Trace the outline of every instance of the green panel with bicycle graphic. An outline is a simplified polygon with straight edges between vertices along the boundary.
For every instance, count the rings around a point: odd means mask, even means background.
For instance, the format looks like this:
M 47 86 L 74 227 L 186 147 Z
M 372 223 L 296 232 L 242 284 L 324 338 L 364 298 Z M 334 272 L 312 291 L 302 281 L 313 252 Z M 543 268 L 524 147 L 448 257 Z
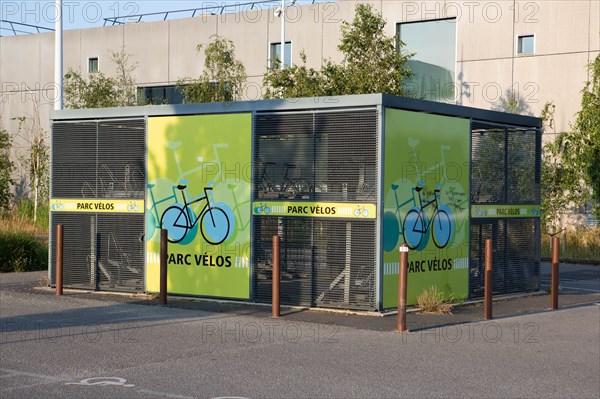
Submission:
M 409 247 L 408 304 L 416 304 L 418 295 L 434 284 L 447 297 L 458 299 L 468 297 L 469 194 L 470 124 L 468 119 L 456 118 L 387 108 L 385 114 L 384 206 L 382 245 L 383 249 L 383 308 L 397 307 L 397 295 L 399 256 L 399 244 L 406 243 Z
M 159 272 L 160 226 L 168 231 L 168 274 L 167 289 L 169 293 L 242 299 L 249 299 L 250 288 L 251 146 L 251 113 L 234 114 L 152 117 L 148 118 L 148 188 L 146 206 L 146 239 L 147 243 L 146 264 L 147 268 L 146 291 L 159 292 Z

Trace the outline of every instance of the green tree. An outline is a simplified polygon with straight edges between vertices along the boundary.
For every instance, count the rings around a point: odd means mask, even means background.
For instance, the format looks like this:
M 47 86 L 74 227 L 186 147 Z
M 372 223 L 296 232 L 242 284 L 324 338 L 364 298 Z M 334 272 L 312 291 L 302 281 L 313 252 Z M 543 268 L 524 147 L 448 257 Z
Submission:
M 576 119 L 571 132 L 560 132 L 553 141 L 549 141 L 544 145 L 542 177 L 542 205 L 544 220 L 547 224 L 556 224 L 560 213 L 569 211 L 574 208 L 582 208 L 591 202 L 596 216 L 600 219 L 600 55 L 589 66 L 591 80 L 586 82 L 582 91 L 581 109 L 576 115 Z M 543 109 L 541 117 L 544 121 L 544 130 L 553 129 L 553 119 L 554 107 L 553 103 L 547 103 Z
M 110 51 L 111 57 L 111 62 L 115 65 L 117 72 L 116 77 L 108 77 L 104 73 L 100 72 L 90 74 L 87 78 L 83 76 L 81 72 L 70 68 L 64 76 L 64 94 L 66 107 L 75 109 L 86 108 L 96 108 L 115 107 L 137 105 L 135 89 L 135 82 L 133 78 L 133 73 L 137 67 L 137 63 L 131 63 L 131 56 L 123 48 L 118 52 Z
M 114 78 L 116 90 L 115 96 L 118 106 L 126 106 L 137 105 L 136 94 L 136 84 L 133 75 L 138 66 L 138 62 L 131 62 L 132 55 L 126 52 L 124 47 L 119 51 L 109 51 L 111 55 L 111 59 L 116 68 L 116 77 Z
M 15 183 L 12 174 L 15 168 L 10 156 L 10 150 L 12 146 L 12 139 L 7 130 L 0 128 L 0 212 L 6 211 L 9 207 L 11 203 L 13 195 L 12 192 L 12 187 Z
M 578 112 L 574 126 L 575 130 L 580 136 L 582 151 L 583 162 L 585 163 L 586 181 L 593 190 L 594 207 L 597 218 L 600 218 L 600 54 L 595 59 L 589 66 L 591 80 L 586 83 L 582 91 L 581 110 Z
M 178 80 L 178 84 L 182 89 L 186 103 L 218 102 L 226 102 L 240 100 L 243 96 L 243 90 L 247 77 L 244 66 L 241 61 L 237 60 L 235 56 L 235 47 L 232 41 L 217 35 L 211 35 L 212 42 L 206 46 L 204 51 L 205 57 L 205 63 L 203 73 L 198 79 L 185 78 Z M 196 47 L 198 52 L 202 51 L 204 45 L 200 44 Z
M 277 61 L 273 67 L 268 69 L 263 79 L 263 85 L 266 89 L 265 98 L 276 98 L 379 93 L 402 95 L 406 94 L 402 86 L 404 79 L 413 75 L 406 62 L 413 54 L 403 54 L 402 49 L 403 45 L 398 36 L 387 37 L 384 30 L 386 23 L 385 19 L 368 4 L 356 4 L 354 20 L 350 23 L 346 21 L 342 22 L 340 43 L 337 48 L 343 54 L 343 60 L 339 65 L 330 60 L 323 60 L 323 68 L 319 71 L 306 67 L 306 55 L 301 53 L 302 65 L 279 69 L 280 65 Z
M 590 191 L 584 182 L 583 169 L 584 165 L 582 161 L 583 149 L 580 142 L 581 136 L 575 132 L 561 132 L 552 140 L 547 142 L 543 148 L 542 177 L 542 208 L 543 222 L 545 226 L 551 225 L 556 227 L 561 213 L 567 212 L 573 207 L 582 207 L 590 200 Z M 552 102 L 547 102 L 543 108 L 541 116 L 544 122 L 544 133 L 547 134 L 554 129 L 554 122 L 553 118 L 555 107 Z
M 18 134 L 29 144 L 28 152 L 26 155 L 18 157 L 23 165 L 29 169 L 29 184 L 33 197 L 34 208 L 33 211 L 33 221 L 37 222 L 37 212 L 39 203 L 46 203 L 48 199 L 49 189 L 49 148 L 46 142 L 46 133 L 41 127 L 39 112 L 37 102 L 34 102 L 35 112 L 33 118 L 21 117 L 16 118 L 19 122 Z

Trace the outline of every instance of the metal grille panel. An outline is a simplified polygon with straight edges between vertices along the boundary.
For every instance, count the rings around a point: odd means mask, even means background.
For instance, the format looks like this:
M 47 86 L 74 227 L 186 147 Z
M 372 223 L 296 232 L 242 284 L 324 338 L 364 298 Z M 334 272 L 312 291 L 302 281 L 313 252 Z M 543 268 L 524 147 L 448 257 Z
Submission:
M 94 234 L 92 230 L 93 222 L 96 216 L 93 214 L 81 214 L 51 213 L 51 234 L 52 238 L 50 248 L 51 255 L 50 262 L 50 284 L 55 286 L 56 280 L 56 239 L 55 234 L 57 224 L 64 224 L 63 251 L 63 285 L 66 287 L 76 288 L 95 289 L 95 268 L 93 258 L 93 253 L 91 247 L 91 238 Z
M 97 188 L 96 184 L 97 146 L 97 122 L 81 122 L 79 123 L 53 123 L 52 128 L 52 177 L 51 196 L 65 198 L 96 198 Z
M 143 237 L 140 233 L 144 228 L 144 215 L 116 215 L 100 214 L 97 218 L 96 240 L 97 246 L 98 288 L 105 290 L 117 289 L 121 291 L 143 291 L 144 261 L 144 244 Z
M 268 200 L 375 203 L 377 196 L 377 140 L 378 118 L 375 108 L 338 112 L 257 114 L 254 123 L 254 201 Z M 254 217 L 252 246 L 253 270 L 253 297 L 256 302 L 270 302 L 272 285 L 271 242 L 273 235 L 281 235 L 281 302 L 288 305 L 376 309 L 376 220 L 356 221 L 337 219 L 285 217 Z
M 290 114 L 274 114 L 258 115 L 255 119 L 255 140 L 254 153 L 255 199 L 298 199 L 322 201 L 342 201 L 375 202 L 377 194 L 376 168 L 377 156 L 377 114 L 373 109 L 349 112 Z
M 146 179 L 145 172 L 145 120 L 140 118 L 136 119 L 60 122 L 52 125 L 52 140 L 53 162 L 51 192 L 53 198 L 128 199 L 144 199 Z M 54 233 L 58 223 L 63 224 L 65 233 L 63 265 L 64 269 L 63 278 L 65 287 L 122 291 L 143 291 L 144 277 L 144 214 L 70 213 L 53 213 L 51 224 Z M 50 271 L 51 283 L 55 284 L 55 236 L 51 241 L 52 254 Z
M 375 221 L 354 222 L 335 220 L 324 220 L 304 218 L 291 218 L 263 217 L 255 221 L 253 239 L 253 285 L 254 301 L 259 302 L 270 303 L 272 290 L 272 237 L 278 234 L 282 237 L 280 250 L 281 276 L 280 295 L 281 303 L 286 305 L 367 309 L 376 309 L 375 288 Z
M 508 150 L 507 175 L 507 184 L 509 188 L 507 195 L 507 203 L 522 204 L 536 204 L 540 202 L 540 198 L 541 182 L 540 175 L 541 162 L 536 153 L 537 147 L 536 130 L 509 130 L 507 133 Z
M 541 132 L 536 129 L 523 129 L 506 126 L 494 125 L 472 121 L 471 168 L 471 202 L 475 204 L 539 204 L 540 200 L 541 174 Z
M 491 239 L 493 244 L 493 294 L 506 294 L 520 292 L 534 291 L 539 289 L 540 260 L 540 223 L 538 218 L 520 218 L 518 219 L 473 219 L 471 226 L 471 251 L 469 285 L 470 298 L 476 298 L 484 296 L 484 243 L 486 239 Z
M 524 128 L 472 121 L 471 162 L 471 204 L 501 204 L 506 205 L 539 204 L 541 183 L 541 133 L 539 129 Z M 532 291 L 539 289 L 540 256 L 540 220 L 536 218 L 491 218 L 479 219 L 471 219 L 469 293 L 471 299 L 484 296 L 484 243 L 487 238 L 493 241 L 493 294 L 505 294 Z
M 100 197 L 115 198 L 130 198 L 143 199 L 146 185 L 145 168 L 145 140 L 139 140 L 145 136 L 145 125 L 143 120 L 137 121 L 101 121 L 98 125 L 98 184 Z

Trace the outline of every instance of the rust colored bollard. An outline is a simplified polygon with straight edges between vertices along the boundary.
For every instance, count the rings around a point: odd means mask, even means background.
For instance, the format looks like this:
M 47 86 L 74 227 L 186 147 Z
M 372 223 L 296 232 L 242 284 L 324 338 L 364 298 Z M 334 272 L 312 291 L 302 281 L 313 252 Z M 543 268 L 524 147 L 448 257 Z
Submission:
M 161 229 L 160 240 L 160 254 L 159 291 L 159 297 L 160 305 L 167 305 L 167 270 L 168 232 L 166 229 Z
M 484 296 L 484 317 L 487 321 L 492 318 L 492 279 L 493 275 L 492 268 L 493 255 L 492 248 L 492 240 L 486 238 L 485 243 L 485 255 Z
M 62 224 L 58 224 L 56 228 L 56 296 L 63 296 L 63 237 L 64 229 Z
M 559 254 L 560 238 L 556 236 L 552 238 L 552 260 L 551 283 L 551 309 L 558 309 L 558 298 L 559 276 Z
M 399 248 L 400 255 L 399 264 L 398 294 L 398 310 L 396 332 L 407 332 L 406 323 L 406 311 L 407 289 L 407 280 L 408 258 L 408 252 L 409 248 L 406 244 L 402 244 Z
M 277 319 L 280 315 L 280 237 L 276 234 L 272 239 L 272 317 Z

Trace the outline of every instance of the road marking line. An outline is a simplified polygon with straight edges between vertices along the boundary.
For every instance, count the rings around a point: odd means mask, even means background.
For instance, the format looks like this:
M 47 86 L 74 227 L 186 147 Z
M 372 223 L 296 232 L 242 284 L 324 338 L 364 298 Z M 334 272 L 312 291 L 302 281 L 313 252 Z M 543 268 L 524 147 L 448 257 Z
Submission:
M 154 391 L 145 389 L 138 389 L 134 391 L 144 394 L 147 394 L 159 396 L 176 399 L 194 399 L 193 397 L 185 396 L 180 395 Z
M 596 290 L 590 289 L 580 288 L 564 286 L 561 285 L 561 288 L 565 289 L 578 290 L 583 291 L 587 291 L 591 292 L 600 293 L 600 290 Z
M 26 372 L 15 370 L 10 369 L 0 368 L 0 371 L 10 373 L 9 375 L 12 376 L 22 376 L 35 377 L 35 378 L 51 380 L 58 381 L 66 381 L 66 379 L 49 375 Z
M 559 277 L 559 281 L 575 282 L 590 283 L 600 283 L 600 281 L 596 280 L 582 279 L 583 280 L 571 279 L 563 278 Z M 540 279 L 542 280 L 551 281 L 551 277 L 541 277 Z

